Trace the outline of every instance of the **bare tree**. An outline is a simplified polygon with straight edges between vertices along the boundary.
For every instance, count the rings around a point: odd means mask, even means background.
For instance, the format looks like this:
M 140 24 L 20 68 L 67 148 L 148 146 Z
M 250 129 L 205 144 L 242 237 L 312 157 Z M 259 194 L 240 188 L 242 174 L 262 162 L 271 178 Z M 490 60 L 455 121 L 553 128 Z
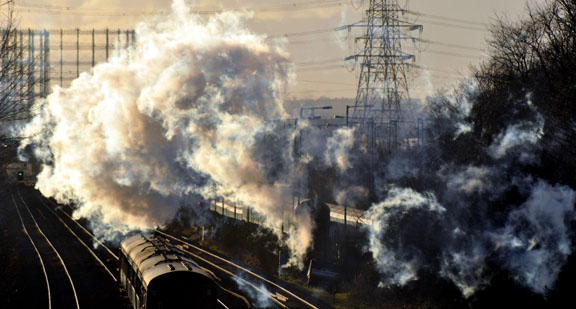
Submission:
M 14 121 L 29 119 L 31 115 L 31 108 L 34 102 L 34 97 L 33 95 L 35 82 L 33 60 L 30 56 L 25 61 L 25 55 L 28 55 L 28 50 L 23 42 L 23 33 L 17 29 L 17 20 L 14 14 L 14 5 L 13 0 L 6 0 L 0 4 L 0 103 L 0 142 L 5 142 L 10 139 L 5 131 Z
M 16 123 L 31 118 L 35 98 L 34 91 L 37 79 L 34 74 L 35 68 L 34 52 L 30 52 L 28 44 L 24 44 L 25 34 L 17 29 L 18 21 L 15 15 L 13 0 L 0 0 L 0 163 L 14 161 L 16 157 L 16 150 L 22 137 L 13 136 L 10 130 Z M 0 183 L 2 180 L 3 169 L 0 173 Z

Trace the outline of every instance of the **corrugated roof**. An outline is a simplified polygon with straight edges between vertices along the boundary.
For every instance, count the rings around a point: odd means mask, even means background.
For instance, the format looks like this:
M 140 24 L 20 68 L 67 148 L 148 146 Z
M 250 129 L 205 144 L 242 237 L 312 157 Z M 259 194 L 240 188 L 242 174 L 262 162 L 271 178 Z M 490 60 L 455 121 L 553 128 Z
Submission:
M 131 264 L 139 270 L 138 274 L 143 284 L 147 287 L 152 280 L 167 273 L 182 271 L 187 272 L 193 272 L 210 277 L 206 272 L 199 267 L 195 261 L 177 251 L 176 248 L 155 238 L 149 238 L 143 235 L 136 235 L 126 239 L 121 243 L 121 247 L 129 259 Z

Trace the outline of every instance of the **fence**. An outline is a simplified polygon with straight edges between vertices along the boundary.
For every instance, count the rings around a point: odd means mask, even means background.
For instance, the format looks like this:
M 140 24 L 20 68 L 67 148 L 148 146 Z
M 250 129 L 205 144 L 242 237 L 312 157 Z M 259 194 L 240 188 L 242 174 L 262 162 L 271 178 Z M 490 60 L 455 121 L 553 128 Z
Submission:
M 2 54 L 2 60 L 16 56 L 18 65 L 28 70 L 15 70 L 15 76 L 5 77 L 12 81 L 16 81 L 22 85 L 21 90 L 17 95 L 24 96 L 29 100 L 39 97 L 45 97 L 50 93 L 52 86 L 58 85 L 65 87 L 82 72 L 88 71 L 98 63 L 107 61 L 115 52 L 133 45 L 136 39 L 134 30 L 112 30 L 108 29 L 98 30 L 65 29 L 37 30 L 30 29 L 24 30 L 20 29 L 11 32 L 8 38 L 12 47 L 6 50 L 14 55 Z

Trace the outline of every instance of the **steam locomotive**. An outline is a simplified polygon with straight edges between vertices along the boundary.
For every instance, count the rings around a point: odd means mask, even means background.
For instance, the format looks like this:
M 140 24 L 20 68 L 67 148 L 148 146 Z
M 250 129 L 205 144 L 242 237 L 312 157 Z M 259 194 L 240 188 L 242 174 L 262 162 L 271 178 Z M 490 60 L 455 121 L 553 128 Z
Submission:
M 120 266 L 120 284 L 126 290 L 128 297 L 134 308 L 139 309 L 170 309 L 195 307 L 196 308 L 218 308 L 217 297 L 218 287 L 213 278 L 196 263 L 182 253 L 172 245 L 158 238 L 144 235 L 136 235 L 126 239 L 121 243 Z

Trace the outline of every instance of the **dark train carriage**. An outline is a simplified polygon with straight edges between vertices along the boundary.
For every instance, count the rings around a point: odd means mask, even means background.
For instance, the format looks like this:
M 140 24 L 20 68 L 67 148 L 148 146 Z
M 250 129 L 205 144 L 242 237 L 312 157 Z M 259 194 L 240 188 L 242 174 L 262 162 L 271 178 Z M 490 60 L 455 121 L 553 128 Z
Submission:
M 141 309 L 211 308 L 217 308 L 217 286 L 212 277 L 199 267 L 195 262 L 184 255 L 171 245 L 153 237 L 149 237 L 142 235 L 136 235 L 123 241 L 121 245 L 120 278 L 120 283 L 125 289 L 134 308 Z

